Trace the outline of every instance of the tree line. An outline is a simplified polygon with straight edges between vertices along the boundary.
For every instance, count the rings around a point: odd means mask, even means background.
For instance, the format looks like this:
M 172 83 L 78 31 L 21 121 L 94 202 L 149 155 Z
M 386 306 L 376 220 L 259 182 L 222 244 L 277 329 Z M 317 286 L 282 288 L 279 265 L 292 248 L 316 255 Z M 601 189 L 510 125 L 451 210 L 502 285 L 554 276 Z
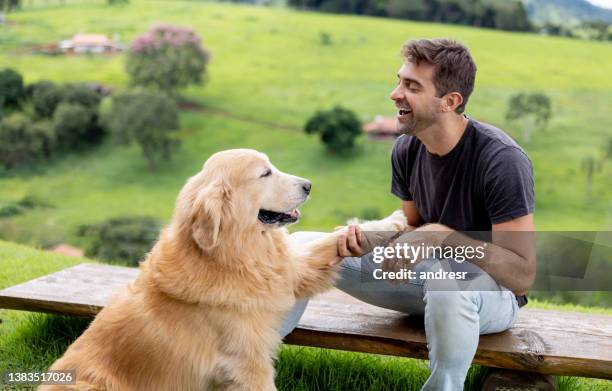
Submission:
M 79 83 L 58 84 L 44 80 L 25 85 L 23 76 L 14 69 L 0 69 L 0 172 L 35 163 L 47 161 L 53 157 L 80 150 L 100 143 L 107 134 L 111 134 L 117 143 L 128 144 L 134 142 L 139 144 L 150 168 L 155 169 L 161 160 L 168 160 L 179 144 L 176 133 L 180 128 L 177 102 L 180 98 L 178 90 L 189 85 L 203 83 L 209 54 L 202 46 L 201 39 L 193 29 L 167 24 L 157 24 L 134 40 L 127 55 L 126 69 L 132 88 L 104 99 L 111 91 L 97 84 Z
M 287 0 L 288 5 L 295 8 L 313 10 L 325 12 L 380 16 L 404 19 L 468 25 L 514 31 L 531 31 L 533 27 L 529 20 L 527 12 L 522 3 L 517 0 L 405 0 Z

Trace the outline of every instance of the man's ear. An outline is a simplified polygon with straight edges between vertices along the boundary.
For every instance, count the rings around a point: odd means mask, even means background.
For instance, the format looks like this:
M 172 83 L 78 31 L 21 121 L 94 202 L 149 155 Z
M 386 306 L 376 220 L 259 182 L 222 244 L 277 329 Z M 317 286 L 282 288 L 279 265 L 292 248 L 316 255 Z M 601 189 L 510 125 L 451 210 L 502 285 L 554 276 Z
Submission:
M 224 221 L 228 218 L 231 213 L 232 203 L 231 201 L 232 193 L 230 186 L 224 180 L 218 180 L 202 188 L 197 194 L 192 207 L 192 236 L 194 240 L 201 249 L 205 251 L 210 251 L 218 245 L 219 235 L 223 229 Z
M 451 92 L 442 97 L 442 112 L 450 112 L 455 111 L 457 107 L 463 103 L 463 98 L 461 94 L 457 92 Z

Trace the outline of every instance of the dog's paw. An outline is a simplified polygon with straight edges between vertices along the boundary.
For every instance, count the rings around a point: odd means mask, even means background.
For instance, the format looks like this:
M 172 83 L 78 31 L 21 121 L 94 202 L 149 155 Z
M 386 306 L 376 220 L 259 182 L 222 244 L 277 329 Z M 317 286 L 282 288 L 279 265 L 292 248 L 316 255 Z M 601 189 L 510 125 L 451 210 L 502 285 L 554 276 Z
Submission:
M 383 220 L 384 222 L 389 224 L 389 230 L 397 231 L 400 232 L 405 230 L 408 226 L 407 219 L 405 215 L 402 210 L 397 210 Z
M 381 220 L 367 222 L 360 225 L 362 231 L 368 231 L 391 232 L 400 232 L 405 231 L 408 226 L 406 218 L 402 210 L 397 210 L 387 217 Z
M 361 222 L 358 217 L 355 217 L 351 218 L 346 221 L 346 225 L 356 225 L 361 223 Z M 339 228 L 343 228 L 345 226 L 343 226 Z

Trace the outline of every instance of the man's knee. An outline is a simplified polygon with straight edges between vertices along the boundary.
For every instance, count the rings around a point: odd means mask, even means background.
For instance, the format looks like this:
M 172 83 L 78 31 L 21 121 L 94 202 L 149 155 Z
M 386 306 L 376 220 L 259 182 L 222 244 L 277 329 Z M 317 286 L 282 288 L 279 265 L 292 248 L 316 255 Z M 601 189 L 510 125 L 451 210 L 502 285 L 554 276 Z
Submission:
M 284 319 L 279 330 L 279 333 L 282 339 L 287 335 L 293 331 L 293 330 L 298 324 L 307 306 L 309 299 L 302 299 L 297 301 L 290 311 L 286 314 Z
M 426 289 L 423 298 L 425 304 L 426 312 L 428 313 L 441 323 L 446 322 L 457 322 L 457 315 L 462 312 L 467 311 L 472 311 L 477 312 L 478 300 L 476 292 L 472 291 L 450 290 L 442 290 Z

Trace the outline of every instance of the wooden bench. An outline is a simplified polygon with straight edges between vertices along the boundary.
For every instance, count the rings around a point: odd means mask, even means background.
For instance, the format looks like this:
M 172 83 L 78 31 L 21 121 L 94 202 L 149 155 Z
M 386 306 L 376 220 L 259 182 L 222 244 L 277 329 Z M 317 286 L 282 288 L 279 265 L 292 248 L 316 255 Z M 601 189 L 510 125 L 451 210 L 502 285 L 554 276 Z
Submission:
M 484 366 L 552 375 L 566 375 L 612 379 L 612 316 L 523 308 L 514 327 L 503 333 L 482 336 L 473 362 Z M 406 315 L 366 304 L 335 289 L 312 299 L 296 330 L 285 339 L 286 343 L 300 345 L 426 359 L 427 355 L 426 340 L 421 318 Z M 62 271 L 38 278 L 0 291 L 0 308 L 54 313 L 83 316 L 93 316 L 103 308 L 113 290 L 132 281 L 138 274 L 138 269 L 96 264 L 81 264 Z

